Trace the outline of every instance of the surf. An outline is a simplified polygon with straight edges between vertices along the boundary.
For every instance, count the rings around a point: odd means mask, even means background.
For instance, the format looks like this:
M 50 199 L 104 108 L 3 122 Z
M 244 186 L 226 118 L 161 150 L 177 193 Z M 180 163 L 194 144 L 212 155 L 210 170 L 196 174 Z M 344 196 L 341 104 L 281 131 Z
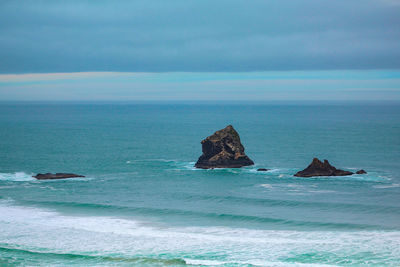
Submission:
M 321 255 L 325 253 L 335 253 L 335 257 L 328 257 L 318 263 L 323 264 L 339 264 L 341 260 L 346 258 L 353 263 L 358 264 L 369 262 L 383 263 L 387 260 L 389 254 L 392 262 L 400 262 L 400 231 L 321 231 L 275 230 L 255 230 L 242 228 L 220 227 L 172 227 L 131 219 L 106 216 L 67 216 L 52 210 L 34 207 L 18 206 L 11 202 L 0 204 L 0 238 L 2 251 L 12 255 L 15 251 L 5 251 L 15 248 L 36 253 L 41 252 L 49 253 L 57 257 L 82 257 L 70 255 L 84 255 L 88 257 L 96 257 L 107 262 L 107 257 L 124 260 L 146 258 L 159 260 L 164 264 L 165 257 L 180 264 L 186 263 L 191 264 L 197 260 L 206 259 L 210 253 L 216 255 L 218 261 L 241 264 L 251 263 L 252 260 L 263 260 L 270 262 L 290 263 L 293 257 L 299 257 L 311 248 Z M 364 251 L 374 251 L 374 256 L 367 256 L 363 258 L 349 257 L 355 253 L 360 253 Z M 245 257 L 236 258 L 244 252 L 249 254 Z M 261 259 L 261 255 L 268 255 L 268 259 Z M 60 258 L 61 262 L 69 259 Z M 55 232 L 58 239 L 53 238 Z

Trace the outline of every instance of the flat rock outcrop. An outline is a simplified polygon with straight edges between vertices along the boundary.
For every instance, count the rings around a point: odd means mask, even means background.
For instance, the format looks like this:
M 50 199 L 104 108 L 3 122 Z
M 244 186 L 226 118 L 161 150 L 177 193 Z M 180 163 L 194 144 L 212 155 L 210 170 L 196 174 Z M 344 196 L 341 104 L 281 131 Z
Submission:
M 86 176 L 70 173 L 54 173 L 56 174 L 51 173 L 47 173 L 43 174 L 40 173 L 34 176 L 33 177 L 39 180 L 55 179 L 59 179 L 74 178 L 84 177 Z
M 294 176 L 300 177 L 304 177 L 325 176 L 344 176 L 351 175 L 354 173 L 353 172 L 337 169 L 333 166 L 329 164 L 328 160 L 324 160 L 324 162 L 321 162 L 318 158 L 314 158 L 311 164 L 305 169 L 296 173 Z
M 228 125 L 227 127 L 216 132 L 212 135 L 201 141 L 203 154 L 199 158 L 195 165 L 196 168 L 206 169 L 219 168 L 241 168 L 239 167 L 254 165 L 254 163 L 244 152 L 244 148 L 241 143 L 239 135 L 233 127 L 232 125 Z
M 256 170 L 259 171 L 265 171 L 263 172 L 268 171 L 270 170 L 265 168 L 260 168 Z
M 364 170 L 362 169 L 360 170 L 359 170 L 355 173 L 358 174 L 366 174 L 368 173 Z

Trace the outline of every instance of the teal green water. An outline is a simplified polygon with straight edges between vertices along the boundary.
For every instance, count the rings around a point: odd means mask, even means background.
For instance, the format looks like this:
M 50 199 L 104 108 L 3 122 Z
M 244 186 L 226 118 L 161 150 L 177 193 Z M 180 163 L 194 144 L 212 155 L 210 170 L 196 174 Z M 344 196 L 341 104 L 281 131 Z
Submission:
M 182 266 L 186 265 L 235 266 L 400 266 L 400 104 L 337 103 L 319 104 L 192 104 L 46 104 L 0 103 L 0 266 Z M 201 153 L 200 140 L 231 123 L 240 134 L 248 156 L 256 162 L 255 166 L 238 169 L 197 170 L 192 167 Z M 296 178 L 293 174 L 308 165 L 313 157 L 326 158 L 336 167 L 348 170 L 365 169 L 369 174 L 344 177 Z M 88 178 L 51 181 L 37 181 L 30 176 L 39 172 L 71 172 L 83 174 Z M 256 172 L 259 167 L 270 168 L 270 172 Z

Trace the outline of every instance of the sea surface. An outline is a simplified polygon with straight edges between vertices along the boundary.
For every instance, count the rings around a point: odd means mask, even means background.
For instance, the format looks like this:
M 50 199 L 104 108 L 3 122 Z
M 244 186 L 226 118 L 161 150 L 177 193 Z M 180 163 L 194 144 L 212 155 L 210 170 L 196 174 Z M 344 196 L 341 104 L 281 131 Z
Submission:
M 0 266 L 400 266 L 400 104 L 335 102 L 327 103 L 177 103 L 5 103 L 0 103 Z M 238 169 L 197 170 L 192 166 L 201 154 L 200 140 L 231 123 L 239 133 L 247 154 L 257 165 Z M 338 168 L 354 171 L 364 168 L 369 174 L 341 177 L 297 178 L 292 175 L 307 166 L 313 158 L 327 159 Z M 71 172 L 86 175 L 86 178 L 45 181 L 38 181 L 30 176 L 40 172 Z M 261 167 L 271 169 L 267 172 L 256 172 Z

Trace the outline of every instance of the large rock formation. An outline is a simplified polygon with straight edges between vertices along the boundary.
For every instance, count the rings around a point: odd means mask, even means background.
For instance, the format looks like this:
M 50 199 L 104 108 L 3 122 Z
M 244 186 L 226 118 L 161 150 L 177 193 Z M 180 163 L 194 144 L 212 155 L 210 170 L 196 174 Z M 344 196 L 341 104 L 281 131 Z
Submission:
M 326 160 L 323 161 L 325 162 L 321 162 L 318 158 L 314 158 L 311 164 L 305 169 L 296 173 L 294 176 L 301 177 L 325 176 L 344 176 L 351 175 L 354 173 L 353 172 L 337 169 L 333 166 L 329 164 L 330 163 Z
M 214 134 L 208 137 L 201 142 L 202 146 L 202 150 L 203 154 L 199 158 L 195 166 L 197 168 L 207 169 L 214 168 L 239 168 L 245 166 L 253 165 L 254 163 L 249 157 L 245 155 L 243 146 L 241 143 L 239 135 L 234 128 L 230 124 L 227 127 L 214 133 Z
M 59 179 L 72 178 L 84 177 L 86 176 L 80 175 L 79 175 L 71 173 L 54 173 L 56 174 L 51 173 L 47 173 L 43 174 L 40 173 L 34 176 L 33 177 L 39 180 L 55 179 Z

